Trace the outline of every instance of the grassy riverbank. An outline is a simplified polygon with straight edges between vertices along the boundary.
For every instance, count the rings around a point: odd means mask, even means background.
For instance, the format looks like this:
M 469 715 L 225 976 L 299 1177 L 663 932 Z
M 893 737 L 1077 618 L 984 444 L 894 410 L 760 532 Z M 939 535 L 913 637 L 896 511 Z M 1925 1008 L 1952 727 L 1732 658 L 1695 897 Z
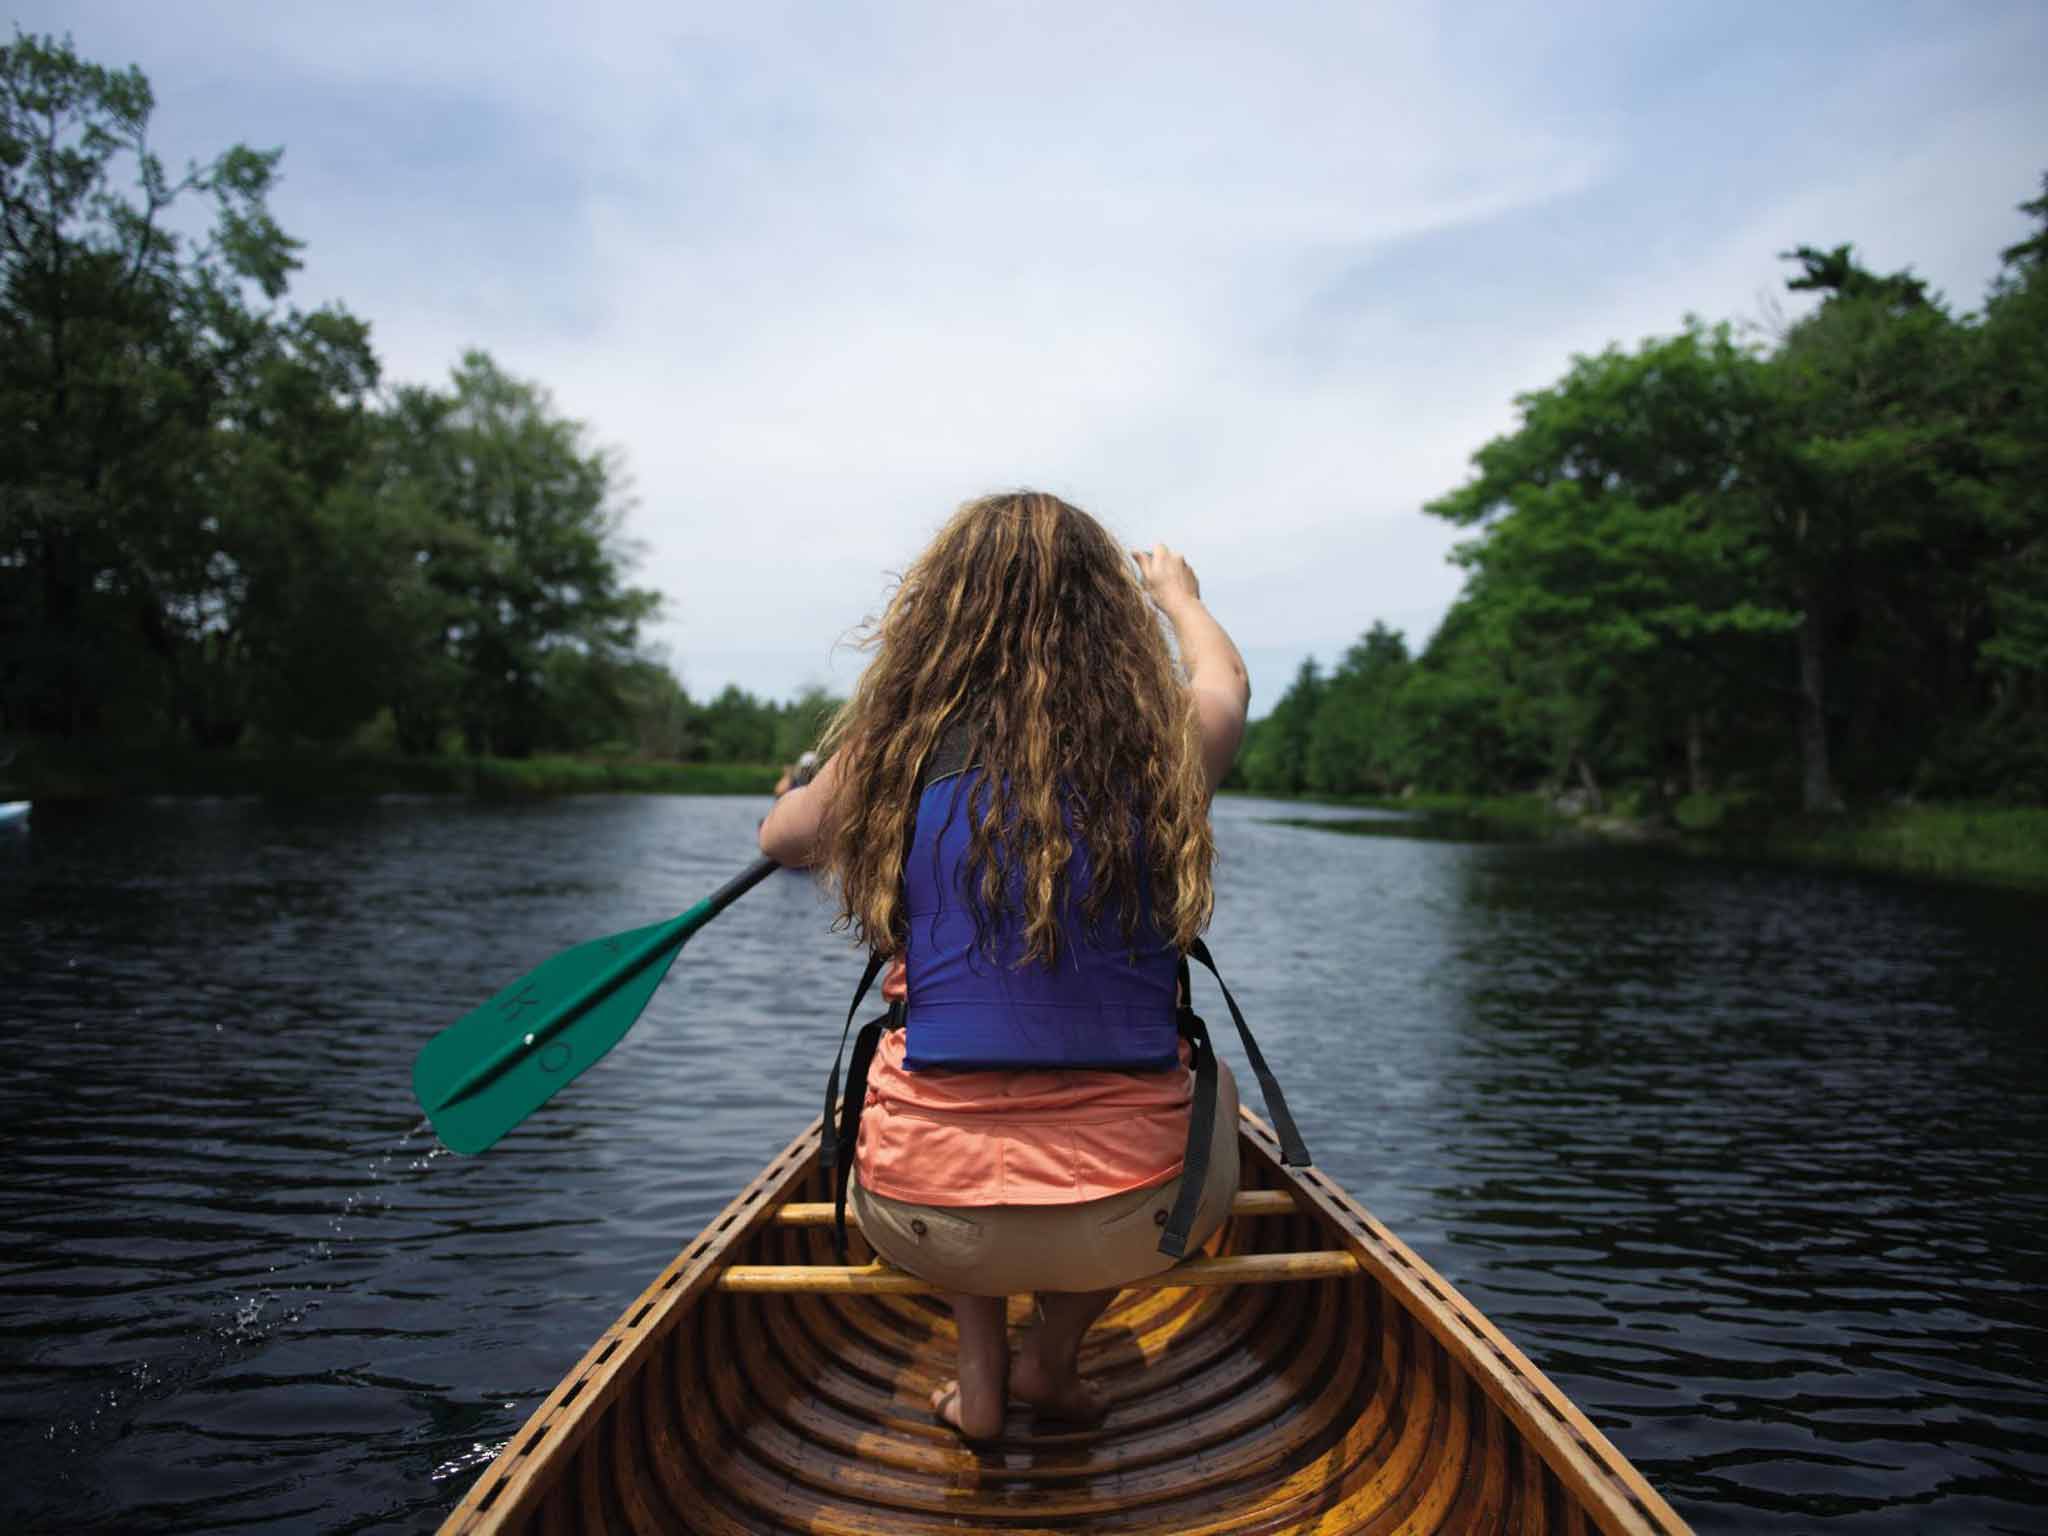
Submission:
M 13 761 L 0 771 L 0 798 L 76 802 L 154 795 L 304 798 L 411 793 L 514 798 L 572 793 L 769 794 L 780 771 L 774 764 L 683 763 L 616 756 L 540 756 L 524 759 L 452 756 L 420 757 L 361 749 L 326 751 L 287 749 L 214 753 L 140 745 L 39 740 L 22 743 Z
M 1492 797 L 1417 793 L 1406 798 L 1298 796 L 1307 803 L 1401 812 L 1441 823 L 1462 823 L 1506 836 L 1590 835 L 1635 841 L 1655 841 L 1690 852 L 1816 864 L 2048 889 L 2048 807 L 1926 803 L 1900 804 L 1823 818 L 1707 808 L 1682 801 L 1675 819 L 1616 813 L 1576 816 L 1562 815 L 1540 794 Z M 1380 832 L 1385 824 L 1375 821 L 1351 825 L 1304 821 L 1300 824 L 1361 833 Z
M 1727 851 L 1807 862 L 2048 889 L 2048 808 L 1965 804 L 1908 804 L 1832 818 L 1798 818 L 1759 829 L 1713 836 L 1716 843 Z

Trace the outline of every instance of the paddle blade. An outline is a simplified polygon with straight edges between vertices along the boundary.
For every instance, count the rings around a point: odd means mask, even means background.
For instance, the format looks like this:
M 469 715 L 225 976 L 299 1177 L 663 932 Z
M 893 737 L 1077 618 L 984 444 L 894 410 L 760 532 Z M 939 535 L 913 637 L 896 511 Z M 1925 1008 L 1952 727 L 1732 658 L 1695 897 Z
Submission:
M 418 1052 L 413 1077 L 415 1092 L 443 1144 L 465 1156 L 485 1150 L 610 1050 L 637 1020 L 696 924 L 677 919 L 582 944 L 556 955 L 435 1036 Z M 546 1030 L 513 1063 L 482 1084 L 450 1097 L 508 1046 L 539 1030 Z M 547 1030 L 562 1008 L 595 993 L 593 999 Z

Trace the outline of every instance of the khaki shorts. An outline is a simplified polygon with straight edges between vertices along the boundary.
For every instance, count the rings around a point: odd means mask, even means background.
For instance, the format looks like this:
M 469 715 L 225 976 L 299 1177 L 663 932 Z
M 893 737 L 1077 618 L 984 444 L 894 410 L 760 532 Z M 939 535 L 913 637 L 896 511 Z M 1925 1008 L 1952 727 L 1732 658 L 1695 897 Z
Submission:
M 854 1177 L 849 1199 L 871 1248 L 890 1263 L 952 1293 L 1001 1296 L 1031 1292 L 1090 1292 L 1117 1288 L 1172 1266 L 1177 1261 L 1158 1251 L 1159 1237 L 1181 1187 L 1181 1178 L 1092 1201 L 1062 1205 L 934 1206 L 899 1201 L 865 1191 Z M 1215 1124 L 1205 1187 L 1190 1236 L 1190 1253 L 1219 1227 L 1228 1214 L 1239 1181 L 1238 1094 L 1230 1070 L 1219 1061 Z

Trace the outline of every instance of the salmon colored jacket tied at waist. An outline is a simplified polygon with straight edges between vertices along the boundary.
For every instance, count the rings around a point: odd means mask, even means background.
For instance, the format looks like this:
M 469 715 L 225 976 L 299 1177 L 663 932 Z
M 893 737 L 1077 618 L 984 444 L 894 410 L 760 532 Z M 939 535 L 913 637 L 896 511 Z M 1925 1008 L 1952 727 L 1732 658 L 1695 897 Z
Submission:
M 1090 1070 L 958 1071 L 910 1070 L 904 1061 L 910 1030 L 883 1030 L 870 1068 L 854 1155 L 860 1184 L 876 1195 L 911 1203 L 947 1206 L 1052 1205 L 1094 1200 L 1163 1182 L 1181 1171 L 1193 1090 L 1192 1050 L 1177 1041 L 1176 1065 L 1162 1071 L 1125 1072 Z M 883 980 L 883 999 L 894 1002 L 903 998 L 903 968 L 898 962 Z

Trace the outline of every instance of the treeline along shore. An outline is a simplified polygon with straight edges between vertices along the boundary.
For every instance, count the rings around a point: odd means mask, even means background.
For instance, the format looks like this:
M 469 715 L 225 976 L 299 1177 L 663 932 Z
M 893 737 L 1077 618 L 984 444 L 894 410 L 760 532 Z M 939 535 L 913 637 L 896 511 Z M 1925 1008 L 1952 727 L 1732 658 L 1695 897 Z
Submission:
M 0 65 L 0 799 L 155 793 L 542 793 L 579 789 L 758 792 L 817 735 L 835 700 L 763 701 L 734 688 L 698 701 L 642 637 L 662 600 L 633 583 L 623 464 L 532 383 L 473 350 L 440 386 L 384 382 L 367 323 L 337 304 L 303 311 L 287 298 L 301 249 L 268 211 L 283 152 L 237 147 L 173 173 L 148 148 L 153 95 L 141 71 L 94 65 L 65 41 L 15 34 Z M 1377 623 L 1327 672 L 1311 659 L 1250 733 L 1232 786 L 1260 793 L 1538 808 L 1571 794 L 1575 811 L 1631 826 L 1817 848 L 1885 836 L 1938 848 L 1901 863 L 1982 871 L 1979 843 L 1999 844 L 1998 872 L 2047 877 L 2048 628 L 2048 191 L 1980 308 L 1961 314 L 1909 272 L 1868 271 L 1847 245 L 1790 252 L 1790 288 L 1819 301 L 1770 333 L 1689 319 L 1677 334 L 1575 360 L 1561 381 L 1521 397 L 1518 426 L 1477 451 L 1472 479 L 1424 509 L 1466 530 L 1463 593 L 1421 650 Z
M 0 793 L 79 797 L 154 790 L 502 789 L 772 786 L 773 767 L 813 741 L 831 700 L 763 701 L 736 689 L 695 701 L 641 638 L 661 599 L 631 583 L 622 464 L 533 384 L 470 351 L 443 386 L 384 385 L 367 323 L 337 305 L 304 312 L 286 298 L 301 252 L 267 208 L 283 153 L 237 147 L 173 173 L 148 148 L 153 95 L 141 71 L 101 68 L 61 41 L 16 34 L 0 60 L 0 736 Z
M 1478 450 L 1471 479 L 1425 509 L 1471 533 L 1454 554 L 1467 578 L 1445 621 L 1417 654 L 1401 634 L 1375 622 L 1328 672 L 1311 659 L 1250 735 L 1233 784 L 1255 792 L 1432 804 L 1525 823 L 1563 813 L 1612 829 L 1682 834 L 1764 852 L 2048 883 L 2048 432 L 2048 177 L 2027 239 L 2011 247 L 1980 310 L 1960 315 L 1909 271 L 1873 273 L 1844 245 L 1791 251 L 1789 288 L 1820 301 L 1767 336 L 1690 319 L 1678 334 L 1575 359 L 1561 380 L 1520 397 L 1517 427 Z

